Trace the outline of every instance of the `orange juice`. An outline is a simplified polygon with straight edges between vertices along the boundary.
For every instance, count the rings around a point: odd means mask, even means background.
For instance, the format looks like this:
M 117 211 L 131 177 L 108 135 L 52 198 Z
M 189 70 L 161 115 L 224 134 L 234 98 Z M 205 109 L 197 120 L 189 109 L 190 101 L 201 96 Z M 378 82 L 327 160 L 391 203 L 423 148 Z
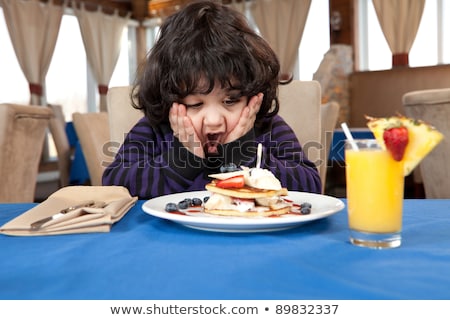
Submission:
M 345 149 L 346 172 L 349 227 L 353 230 L 365 233 L 397 233 L 401 231 L 402 223 L 402 211 L 404 184 L 403 166 L 401 162 L 395 161 L 388 152 L 379 148 L 365 148 L 363 147 L 358 150 Z

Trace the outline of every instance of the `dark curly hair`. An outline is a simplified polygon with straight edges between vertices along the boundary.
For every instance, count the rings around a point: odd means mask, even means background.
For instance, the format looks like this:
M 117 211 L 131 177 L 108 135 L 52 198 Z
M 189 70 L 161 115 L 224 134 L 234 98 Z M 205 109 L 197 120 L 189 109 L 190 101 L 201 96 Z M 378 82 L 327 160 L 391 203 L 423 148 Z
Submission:
M 153 126 L 168 122 L 168 114 L 173 102 L 178 102 L 191 93 L 210 93 L 216 84 L 220 84 L 222 88 L 239 90 L 243 96 L 251 97 L 260 92 L 264 93 L 264 98 L 256 119 L 257 122 L 266 116 L 271 117 L 278 113 L 279 105 L 277 97 L 278 77 L 280 66 L 276 55 L 267 42 L 250 28 L 245 17 L 238 12 L 221 4 L 210 1 L 202 1 L 193 3 L 166 19 L 161 27 L 158 40 L 150 51 L 135 81 L 132 92 L 134 107 L 143 111 Z

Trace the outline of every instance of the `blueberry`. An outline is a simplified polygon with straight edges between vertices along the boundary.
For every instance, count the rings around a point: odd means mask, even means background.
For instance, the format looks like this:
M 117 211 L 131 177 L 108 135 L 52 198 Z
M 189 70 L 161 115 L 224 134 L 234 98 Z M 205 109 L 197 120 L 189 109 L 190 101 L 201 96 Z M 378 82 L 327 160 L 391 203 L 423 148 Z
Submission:
M 174 203 L 167 203 L 165 207 L 165 210 L 168 212 L 174 212 L 178 210 L 178 208 L 176 204 Z
M 307 215 L 311 213 L 311 208 L 307 207 L 300 207 L 302 208 L 300 210 L 301 214 Z
M 203 199 L 204 204 L 205 203 L 209 200 L 209 196 L 205 196 Z
M 199 198 L 193 198 L 192 201 L 192 205 L 195 206 L 200 206 L 202 204 L 202 200 Z
M 191 198 L 186 198 L 182 201 L 184 201 L 188 203 L 188 206 L 192 206 L 193 204 L 193 202 Z
M 178 203 L 178 208 L 182 210 L 185 209 L 187 209 L 189 206 L 189 202 L 187 200 L 183 200 Z
M 305 202 L 304 201 L 301 205 L 302 208 L 311 208 L 312 207 L 311 203 Z
M 225 165 L 224 165 L 220 167 L 220 172 L 222 173 L 238 171 L 239 169 L 236 164 L 232 163 L 230 163 Z

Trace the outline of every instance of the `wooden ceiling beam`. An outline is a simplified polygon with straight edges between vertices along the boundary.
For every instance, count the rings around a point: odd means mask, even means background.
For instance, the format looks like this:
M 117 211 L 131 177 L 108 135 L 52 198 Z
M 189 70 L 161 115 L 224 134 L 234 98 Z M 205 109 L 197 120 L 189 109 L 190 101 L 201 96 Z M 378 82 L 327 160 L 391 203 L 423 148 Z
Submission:
M 131 0 L 75 0 L 67 2 L 69 7 L 73 5 L 79 7 L 81 3 L 84 3 L 85 8 L 90 11 L 94 11 L 101 7 L 103 12 L 107 14 L 113 14 L 117 10 L 121 16 L 125 16 L 130 13 L 132 14 L 132 18 L 134 18 L 132 9 L 133 9 L 132 5 Z M 53 0 L 56 1 L 63 2 L 63 0 Z M 142 0 L 145 1 L 147 0 Z

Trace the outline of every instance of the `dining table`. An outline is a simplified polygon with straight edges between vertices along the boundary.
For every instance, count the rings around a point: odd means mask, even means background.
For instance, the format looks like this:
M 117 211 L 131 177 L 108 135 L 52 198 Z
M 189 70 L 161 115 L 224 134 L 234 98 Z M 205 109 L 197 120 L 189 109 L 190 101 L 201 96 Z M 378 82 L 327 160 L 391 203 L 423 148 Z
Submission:
M 305 222 L 286 229 L 250 232 L 246 231 L 200 230 L 175 221 L 154 216 L 143 210 L 146 200 L 138 200 L 122 219 L 113 225 L 110 232 L 36 236 L 22 236 L 0 235 L 1 258 L 0 263 L 0 299 L 5 300 L 166 300 L 254 300 L 445 300 L 450 299 L 450 199 L 404 199 L 402 243 L 398 248 L 378 250 L 351 245 L 349 238 L 346 199 L 342 197 L 343 209 L 325 217 Z M 39 204 L 37 203 L 0 203 L 0 226 Z

